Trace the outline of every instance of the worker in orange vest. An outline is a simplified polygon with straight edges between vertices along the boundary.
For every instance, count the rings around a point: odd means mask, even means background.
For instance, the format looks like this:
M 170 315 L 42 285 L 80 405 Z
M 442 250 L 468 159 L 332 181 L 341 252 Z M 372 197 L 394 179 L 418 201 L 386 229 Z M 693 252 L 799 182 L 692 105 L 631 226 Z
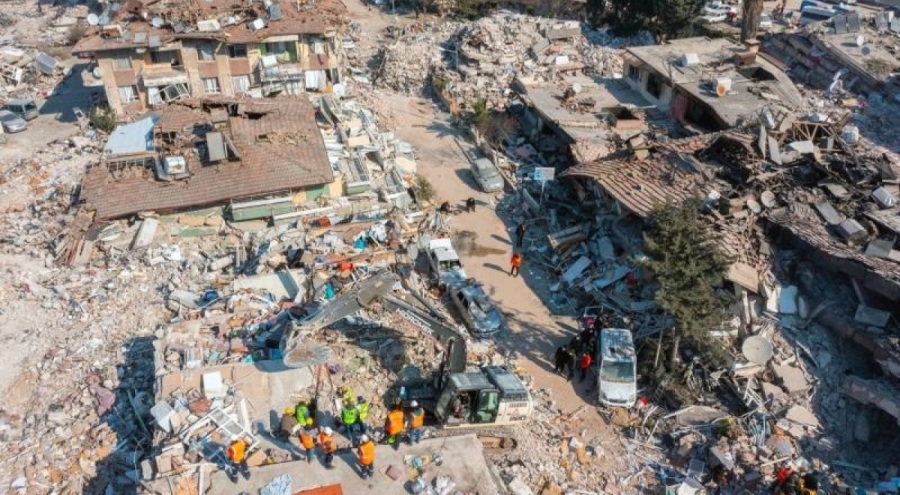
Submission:
M 521 265 L 523 260 L 523 256 L 519 253 L 514 253 L 511 258 L 511 265 L 510 276 L 518 276 Z
M 399 447 L 398 437 L 404 433 L 404 414 L 400 404 L 396 404 L 388 414 L 385 430 L 387 434 L 386 443 L 393 446 L 396 451 Z
M 318 442 L 322 449 L 324 456 L 324 464 L 327 469 L 334 469 L 332 464 L 336 448 L 336 443 L 333 436 L 333 430 L 329 427 L 325 427 L 320 433 L 318 437 Z
M 313 430 L 311 425 L 306 425 L 299 431 L 299 438 L 301 445 L 305 450 L 307 461 L 310 464 L 314 456 L 315 440 L 313 436 Z
M 231 464 L 226 469 L 227 476 L 233 483 L 237 483 L 238 479 L 238 471 L 246 479 L 250 479 L 250 472 L 247 463 L 247 451 L 248 447 L 247 442 L 239 438 L 231 443 L 226 453 Z
M 408 438 L 410 445 L 418 443 L 421 439 L 424 429 L 424 418 L 425 416 L 424 409 L 420 407 L 417 401 L 413 400 L 410 404 L 411 409 L 409 413 L 408 423 L 409 427 L 409 431 Z
M 360 436 L 360 443 L 357 449 L 357 454 L 361 472 L 361 477 L 364 479 L 372 476 L 374 471 L 375 449 L 374 442 L 370 439 L 368 435 L 364 434 Z

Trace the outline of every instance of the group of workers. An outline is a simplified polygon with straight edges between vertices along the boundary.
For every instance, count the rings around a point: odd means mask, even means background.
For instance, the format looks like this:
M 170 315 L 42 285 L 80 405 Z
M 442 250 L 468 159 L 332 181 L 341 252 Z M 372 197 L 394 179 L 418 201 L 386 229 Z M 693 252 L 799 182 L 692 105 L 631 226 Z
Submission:
M 454 214 L 454 209 L 449 201 L 445 201 L 439 206 L 439 211 L 444 214 Z M 476 205 L 477 203 L 474 197 L 468 197 L 465 202 L 465 206 L 466 212 L 471 213 L 475 211 Z
M 581 333 L 566 344 L 557 348 L 554 357 L 555 370 L 565 376 L 570 380 L 574 377 L 576 368 L 579 372 L 579 382 L 583 382 L 586 378 L 593 363 L 593 357 L 597 351 L 597 337 L 599 330 L 600 320 L 596 318 L 595 323 L 583 329 Z
M 773 490 L 775 495 L 816 495 L 818 488 L 818 481 L 814 473 L 808 472 L 805 467 L 796 468 L 791 461 L 783 463 L 776 474 Z
M 295 406 L 284 409 L 277 434 L 286 442 L 296 434 L 307 461 L 310 464 L 315 456 L 316 445 L 321 449 L 325 467 L 332 470 L 334 456 L 338 449 L 332 427 L 319 428 L 316 435 L 316 402 L 302 400 Z M 374 472 L 375 452 L 375 443 L 368 433 L 369 428 L 366 422 L 369 414 L 369 403 L 363 396 L 355 396 L 349 386 L 342 386 L 337 390 L 342 408 L 338 420 L 340 424 L 339 428 L 356 447 L 356 454 L 361 477 L 365 479 L 372 476 Z M 388 413 L 384 429 L 384 443 L 393 446 L 395 450 L 399 448 L 399 444 L 404 435 L 411 446 L 421 440 L 424 430 L 425 410 L 414 400 L 409 403 L 409 408 L 405 411 L 400 403 L 395 404 Z M 227 454 L 230 462 L 226 469 L 229 477 L 233 482 L 237 482 L 239 473 L 249 480 L 250 474 L 247 464 L 248 450 L 249 446 L 245 440 L 237 439 L 228 447 Z

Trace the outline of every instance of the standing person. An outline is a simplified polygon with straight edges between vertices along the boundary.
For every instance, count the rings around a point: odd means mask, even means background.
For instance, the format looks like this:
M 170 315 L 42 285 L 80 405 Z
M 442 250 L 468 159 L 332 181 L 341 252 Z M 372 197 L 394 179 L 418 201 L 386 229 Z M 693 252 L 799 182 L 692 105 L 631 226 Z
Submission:
M 585 379 L 590 368 L 592 359 L 589 352 L 583 352 L 579 360 L 580 376 L 579 382 L 583 382 Z
M 295 416 L 295 409 L 292 407 L 286 407 L 281 418 L 280 425 L 278 432 L 279 437 L 285 440 L 289 439 L 291 435 L 293 435 L 297 428 L 299 423 Z
M 387 434 L 386 439 L 386 443 L 393 446 L 396 451 L 399 447 L 399 437 L 404 431 L 404 415 L 400 404 L 395 404 L 387 415 L 385 430 Z
M 313 430 L 311 426 L 307 425 L 300 430 L 299 435 L 300 444 L 305 450 L 306 458 L 308 463 L 311 463 L 314 456 L 314 449 L 316 444 L 315 439 L 313 436 Z
M 510 276 L 518 276 L 519 272 L 522 262 L 523 258 L 520 253 L 514 253 L 511 258 L 510 264 L 511 262 Z
M 318 437 L 318 442 L 322 449 L 324 456 L 324 464 L 327 469 L 333 469 L 334 467 L 332 463 L 336 449 L 336 443 L 333 436 L 333 430 L 329 427 L 325 427 L 320 433 Z
M 515 232 L 517 241 L 517 247 L 522 247 L 524 240 L 525 233 L 527 228 L 524 222 L 518 224 Z
M 361 476 L 364 479 L 372 476 L 374 471 L 375 449 L 374 442 L 364 433 L 360 438 L 360 443 L 357 449 L 358 462 L 360 466 Z
M 568 380 L 572 380 L 574 376 L 576 364 L 576 356 L 577 354 L 571 342 L 566 351 L 566 358 L 567 370 L 566 375 Z
M 366 421 L 368 417 L 370 404 L 366 400 L 363 396 L 357 396 L 357 409 L 358 413 L 357 422 L 357 428 L 360 433 L 366 433 L 368 428 L 367 427 Z
M 247 442 L 239 438 L 231 443 L 227 451 L 227 456 L 231 464 L 226 469 L 228 478 L 235 484 L 238 480 L 238 471 L 245 479 L 250 480 L 250 472 L 247 463 Z
M 424 409 L 420 407 L 417 401 L 413 400 L 410 404 L 411 409 L 409 415 L 407 423 L 409 427 L 408 441 L 410 445 L 417 444 L 421 439 L 424 429 Z
M 470 213 L 475 211 L 476 204 L 476 200 L 471 197 L 466 200 L 466 206 L 467 212 L 471 212 Z
M 353 391 L 348 385 L 344 384 L 339 387 L 338 391 L 338 395 L 341 400 L 345 403 L 351 402 L 355 400 L 356 396 Z
M 559 346 L 556 350 L 554 357 L 555 372 L 562 373 L 564 369 L 565 365 L 565 346 Z
M 295 408 L 295 417 L 299 425 L 305 426 L 312 417 L 310 409 L 306 400 L 301 400 Z
M 355 402 L 349 402 L 345 401 L 342 408 L 341 415 L 342 430 L 353 443 L 354 438 L 353 434 L 356 428 L 359 412 Z

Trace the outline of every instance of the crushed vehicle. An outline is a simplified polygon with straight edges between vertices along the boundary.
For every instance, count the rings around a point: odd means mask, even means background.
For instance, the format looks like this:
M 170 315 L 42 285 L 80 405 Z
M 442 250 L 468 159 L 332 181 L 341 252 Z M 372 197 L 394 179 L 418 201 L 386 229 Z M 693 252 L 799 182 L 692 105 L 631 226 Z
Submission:
M 503 325 L 503 318 L 498 308 L 490 301 L 481 284 L 473 279 L 466 279 L 449 280 L 448 287 L 450 299 L 460 314 L 467 329 L 477 338 L 483 338 L 491 336 L 500 331 Z
M 27 122 L 17 114 L 7 110 L 0 110 L 0 122 L 5 133 L 15 133 L 23 131 L 27 129 Z
M 605 406 L 616 407 L 632 407 L 637 399 L 636 364 L 636 354 L 632 334 L 628 329 L 605 328 L 598 333 L 597 360 L 599 364 L 598 385 L 600 403 Z

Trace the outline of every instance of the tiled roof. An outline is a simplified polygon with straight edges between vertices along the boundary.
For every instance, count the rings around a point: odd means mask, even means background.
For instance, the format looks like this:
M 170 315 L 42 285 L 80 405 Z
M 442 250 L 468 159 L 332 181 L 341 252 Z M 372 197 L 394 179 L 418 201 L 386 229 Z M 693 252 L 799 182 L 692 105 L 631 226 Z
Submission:
M 120 179 L 112 178 L 104 166 L 95 166 L 88 171 L 82 188 L 87 209 L 97 210 L 95 218 L 99 220 L 125 217 L 143 211 L 175 211 L 188 208 L 223 203 L 229 200 L 297 190 L 312 186 L 330 183 L 334 179 L 323 142 L 315 120 L 315 110 L 306 99 L 277 99 L 253 104 L 257 112 L 264 107 L 268 113 L 257 118 L 231 117 L 229 123 L 231 138 L 241 159 L 201 166 L 193 148 L 184 150 L 192 175 L 186 180 L 170 182 L 157 181 L 149 177 L 134 176 Z M 163 120 L 169 111 L 176 110 L 180 119 L 185 115 L 183 109 L 173 106 L 160 111 Z M 203 113 L 195 110 L 195 122 L 204 120 Z

